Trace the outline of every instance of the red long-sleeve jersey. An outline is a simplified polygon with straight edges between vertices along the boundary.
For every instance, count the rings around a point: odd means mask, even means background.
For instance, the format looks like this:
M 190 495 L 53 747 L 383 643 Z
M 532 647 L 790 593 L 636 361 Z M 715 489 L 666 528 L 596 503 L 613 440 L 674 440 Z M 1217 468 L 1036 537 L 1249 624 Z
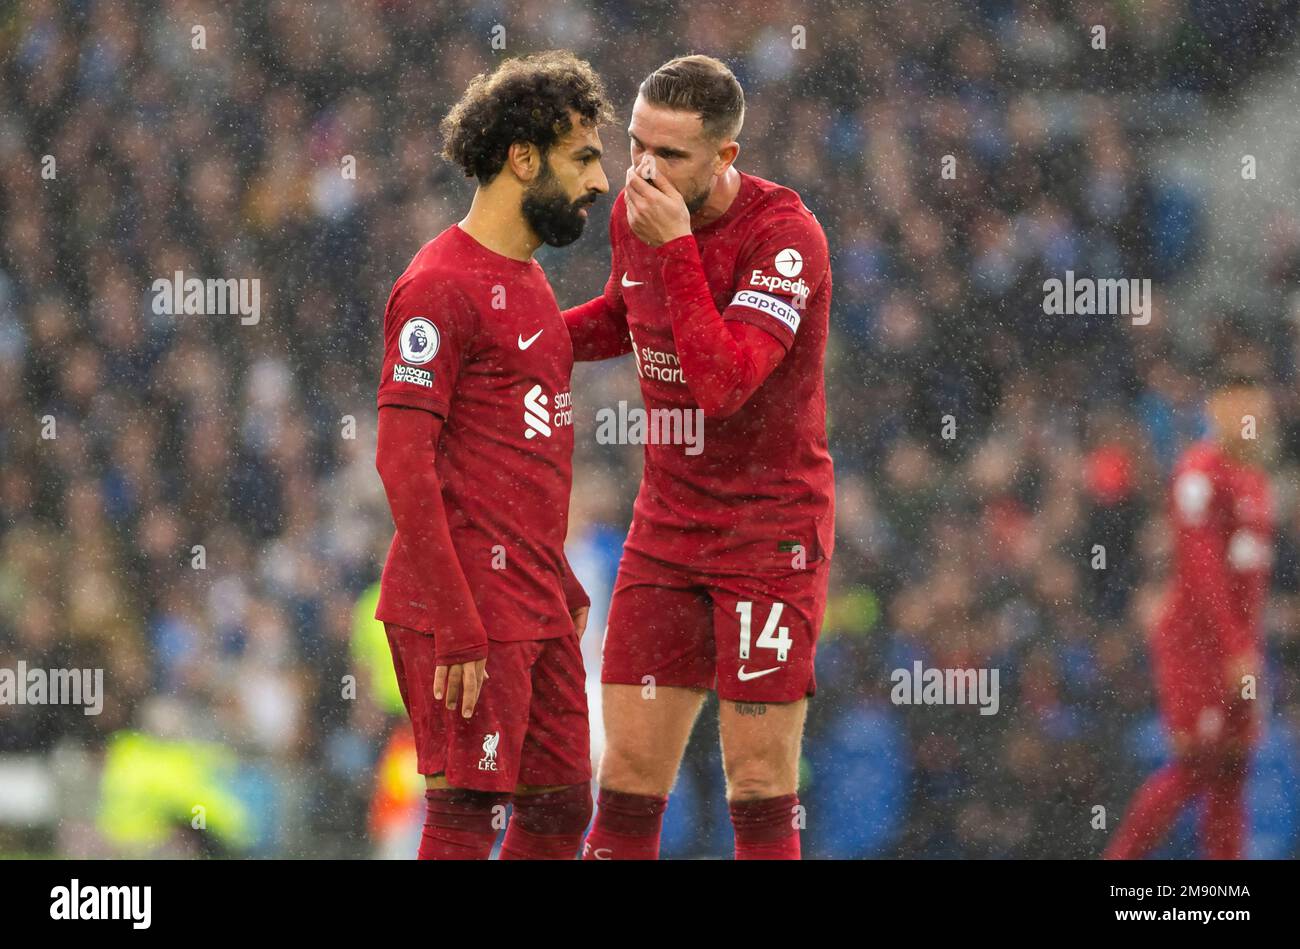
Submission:
M 382 579 L 376 619 L 435 635 L 439 662 L 452 663 L 485 657 L 488 641 L 538 640 L 572 633 L 571 610 L 588 602 L 564 557 L 573 443 L 569 382 L 573 358 L 569 335 L 540 264 L 500 256 L 482 245 L 455 224 L 423 247 L 394 286 L 385 315 L 383 368 L 377 396 L 380 417 L 377 459 L 396 527 Z
M 1158 646 L 1171 663 L 1192 673 L 1259 650 L 1261 619 L 1271 574 L 1272 558 L 1272 503 L 1267 475 L 1262 469 L 1233 459 L 1214 443 L 1201 442 L 1186 451 L 1175 467 L 1170 502 L 1170 514 L 1175 535 L 1172 579 L 1157 632 Z
M 679 445 L 647 442 L 643 478 L 625 548 L 668 563 L 742 573 L 790 568 L 790 550 L 797 545 L 807 552 L 808 562 L 830 558 L 833 548 L 833 465 L 827 445 L 823 368 L 832 286 L 828 247 L 822 228 L 795 191 L 742 172 L 740 190 L 722 217 L 660 247 L 651 247 L 630 232 L 622 193 L 610 212 L 611 272 L 603 295 L 564 312 L 578 360 L 598 360 L 633 352 L 646 409 L 651 413 L 701 409 L 705 418 L 703 451 L 690 455 Z

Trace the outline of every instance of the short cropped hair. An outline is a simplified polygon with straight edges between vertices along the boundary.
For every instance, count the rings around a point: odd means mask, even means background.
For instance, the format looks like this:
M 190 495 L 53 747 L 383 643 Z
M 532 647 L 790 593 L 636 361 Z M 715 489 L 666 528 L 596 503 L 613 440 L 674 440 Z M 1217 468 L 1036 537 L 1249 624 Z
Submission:
M 745 107 L 743 90 L 731 70 L 720 60 L 706 55 L 696 54 L 676 58 L 662 65 L 641 83 L 639 92 L 646 102 L 672 109 L 688 111 L 700 114 L 704 133 L 710 140 L 719 142 L 733 140 L 743 126 Z

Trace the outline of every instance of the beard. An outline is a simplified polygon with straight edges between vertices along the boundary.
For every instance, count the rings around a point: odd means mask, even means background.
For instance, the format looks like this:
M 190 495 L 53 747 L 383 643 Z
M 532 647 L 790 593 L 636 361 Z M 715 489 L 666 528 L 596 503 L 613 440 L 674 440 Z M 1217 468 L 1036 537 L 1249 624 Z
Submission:
M 708 199 L 711 193 L 711 181 L 700 188 L 693 194 L 689 196 L 683 195 L 683 199 L 688 211 L 691 215 L 695 215 L 704 205 Z
M 594 202 L 595 196 L 588 193 L 575 201 L 568 199 L 551 169 L 548 160 L 539 179 L 525 192 L 521 207 L 526 223 L 547 246 L 562 247 L 572 243 L 580 237 L 587 221 L 580 211 Z

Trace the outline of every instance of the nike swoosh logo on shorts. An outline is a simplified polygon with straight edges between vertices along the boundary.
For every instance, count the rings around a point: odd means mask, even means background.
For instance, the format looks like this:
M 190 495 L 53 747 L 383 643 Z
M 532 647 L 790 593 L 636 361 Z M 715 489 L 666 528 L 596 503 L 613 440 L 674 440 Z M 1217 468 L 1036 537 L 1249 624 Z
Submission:
M 523 339 L 522 334 L 519 335 L 518 340 L 518 346 L 520 350 L 527 350 L 540 336 L 544 330 L 538 330 L 535 334 L 526 341 Z
M 623 287 L 630 287 L 643 285 L 644 282 L 636 281 L 630 281 L 626 272 L 622 277 L 621 283 Z
M 740 681 L 749 681 L 776 671 L 781 667 L 773 667 L 768 669 L 751 672 L 747 672 L 742 664 L 738 671 L 737 676 Z

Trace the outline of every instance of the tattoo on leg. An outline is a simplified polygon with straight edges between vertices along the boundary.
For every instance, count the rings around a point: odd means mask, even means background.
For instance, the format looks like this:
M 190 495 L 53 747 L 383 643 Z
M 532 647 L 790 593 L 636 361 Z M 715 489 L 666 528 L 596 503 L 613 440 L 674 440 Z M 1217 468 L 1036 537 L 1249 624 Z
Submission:
M 764 703 L 740 702 L 734 702 L 737 713 L 743 716 L 760 716 L 765 714 L 768 706 Z

